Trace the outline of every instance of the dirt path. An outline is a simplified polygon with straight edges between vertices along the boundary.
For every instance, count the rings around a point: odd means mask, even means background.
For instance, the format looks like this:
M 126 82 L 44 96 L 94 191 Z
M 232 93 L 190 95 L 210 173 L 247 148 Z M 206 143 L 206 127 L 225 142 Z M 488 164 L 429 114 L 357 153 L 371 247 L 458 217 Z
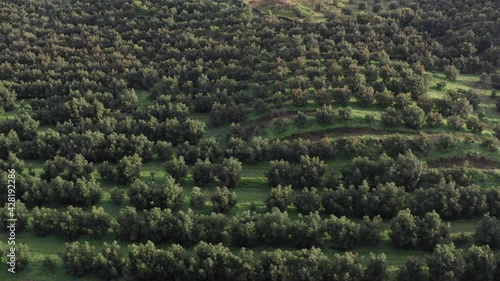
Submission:
M 252 122 L 251 126 L 262 128 L 264 127 L 275 119 L 282 118 L 286 118 L 294 116 L 298 114 L 298 111 L 285 111 L 281 112 L 276 112 L 260 118 L 253 122 Z
M 289 136 L 288 139 L 297 139 L 299 138 L 313 140 L 319 140 L 326 137 L 353 136 L 364 135 L 368 134 L 375 135 L 398 134 L 396 133 L 405 134 L 401 132 L 391 132 L 378 130 L 373 128 L 363 127 L 342 127 L 340 128 L 332 128 L 328 129 L 302 133 L 296 133 Z
M 500 169 L 500 162 L 495 161 L 482 156 L 481 157 L 473 156 L 455 156 L 451 158 L 442 158 L 428 162 L 429 166 L 434 167 L 440 167 L 451 168 L 455 165 L 460 166 L 458 165 L 463 165 L 464 162 L 467 161 L 470 167 L 487 170 Z

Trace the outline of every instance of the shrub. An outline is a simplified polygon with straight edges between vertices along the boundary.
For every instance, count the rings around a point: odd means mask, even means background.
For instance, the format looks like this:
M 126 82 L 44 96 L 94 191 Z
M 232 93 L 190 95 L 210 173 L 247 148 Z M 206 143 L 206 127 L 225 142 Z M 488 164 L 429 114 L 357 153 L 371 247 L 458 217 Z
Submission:
M 202 191 L 199 187 L 193 187 L 191 194 L 190 202 L 190 206 L 195 209 L 199 210 L 203 209 L 204 206 L 207 199 L 207 197 Z
M 352 108 L 349 106 L 345 107 L 340 107 L 338 110 L 338 115 L 341 120 L 347 121 L 351 119 L 353 114 L 352 112 Z
M 216 187 L 216 189 L 215 193 L 211 196 L 211 201 L 214 207 L 214 211 L 218 213 L 228 213 L 231 209 L 235 207 L 237 203 L 237 198 L 235 193 L 228 190 L 227 187 Z
M 453 115 L 453 116 L 448 117 L 447 122 L 449 126 L 458 131 L 462 130 L 465 122 L 464 121 L 461 117 L 457 115 Z
M 485 126 L 484 123 L 481 122 L 478 117 L 474 116 L 473 116 L 469 118 L 466 123 L 466 127 L 474 133 L 480 133 L 484 130 Z
M 111 200 L 114 204 L 119 205 L 123 203 L 125 193 L 122 189 L 115 187 L 113 187 L 110 191 L 110 196 Z
M 449 65 L 444 67 L 444 72 L 448 80 L 452 81 L 456 80 L 460 73 L 459 69 L 453 65 Z
M 442 125 L 443 120 L 443 116 L 438 112 L 432 112 L 427 115 L 427 124 L 432 128 L 436 128 Z

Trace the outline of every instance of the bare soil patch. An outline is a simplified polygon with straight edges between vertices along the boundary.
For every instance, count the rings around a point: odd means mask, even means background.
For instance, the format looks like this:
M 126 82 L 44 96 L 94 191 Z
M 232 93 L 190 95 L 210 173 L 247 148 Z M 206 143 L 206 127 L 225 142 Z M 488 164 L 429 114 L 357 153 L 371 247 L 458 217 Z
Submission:
M 483 156 L 480 157 L 476 156 L 471 156 L 467 155 L 465 156 L 455 156 L 451 158 L 442 158 L 429 162 L 429 165 L 433 167 L 440 167 L 451 168 L 457 166 L 463 165 L 466 160 L 469 166 L 474 168 L 487 170 L 500 169 L 500 162 L 493 160 L 487 158 Z
M 352 135 L 379 134 L 377 135 L 383 134 L 387 134 L 387 132 L 382 131 L 371 128 L 355 127 L 342 127 L 340 128 L 333 128 L 311 132 L 299 133 L 292 134 L 289 138 L 292 139 L 297 139 L 299 138 L 313 140 L 318 140 L 327 137 L 336 137 L 348 135 Z
M 275 119 L 282 118 L 286 118 L 294 116 L 298 114 L 298 111 L 284 111 L 282 112 L 276 112 L 260 118 L 255 121 L 252 125 L 253 126 L 262 128 L 263 127 L 264 127 Z

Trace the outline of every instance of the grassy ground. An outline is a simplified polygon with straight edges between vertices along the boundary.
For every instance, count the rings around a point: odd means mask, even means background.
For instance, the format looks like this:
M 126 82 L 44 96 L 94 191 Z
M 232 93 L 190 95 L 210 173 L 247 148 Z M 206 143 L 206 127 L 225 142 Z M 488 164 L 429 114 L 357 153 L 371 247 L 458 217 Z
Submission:
M 418 132 L 402 128 L 388 130 L 381 125 L 380 117 L 383 110 L 375 105 L 365 108 L 359 107 L 353 99 L 349 105 L 353 110 L 353 119 L 349 121 L 336 123 L 329 126 L 320 125 L 313 116 L 316 106 L 312 101 L 305 107 L 296 107 L 289 103 L 278 111 L 295 111 L 299 110 L 309 115 L 307 126 L 300 127 L 290 123 L 282 132 L 277 132 L 269 123 L 263 131 L 264 136 L 272 139 L 289 137 L 293 134 L 319 131 L 329 129 L 353 127 L 378 130 L 382 133 L 365 132 L 355 134 L 362 138 L 383 138 L 399 134 L 411 137 Z M 14 275 L 8 273 L 4 265 L 0 271 L 0 280 L 72 280 L 63 270 L 61 261 L 58 255 L 63 248 L 65 241 L 55 236 L 36 237 L 30 229 L 17 235 L 17 242 L 29 244 L 32 256 L 31 263 L 25 272 Z M 268 162 L 255 165 L 243 165 L 241 187 L 235 190 L 238 198 L 238 207 L 228 215 L 233 216 L 240 211 L 249 209 L 252 204 L 256 204 L 259 212 L 265 212 L 264 201 L 270 191 L 264 175 L 269 166 Z M 478 76 L 472 75 L 460 75 L 456 81 L 447 82 L 447 89 L 461 88 L 466 90 L 471 88 L 478 89 L 481 95 L 481 103 L 480 110 L 484 110 L 485 116 L 484 121 L 489 128 L 482 135 L 491 134 L 491 127 L 500 122 L 500 116 L 494 109 L 493 99 L 489 98 L 491 88 L 478 82 Z M 400 250 L 392 247 L 388 236 L 389 222 L 385 222 L 385 239 L 377 247 L 358 247 L 353 251 L 361 255 L 366 255 L 370 252 L 386 254 L 389 263 L 393 268 L 402 264 L 408 255 L 425 258 L 428 252 Z M 500 154 L 487 151 L 479 146 L 481 134 L 472 135 L 477 141 L 473 143 L 459 142 L 455 148 L 428 155 L 425 160 L 432 161 L 442 158 L 449 158 L 467 154 L 486 157 L 493 160 L 500 161 Z M 95 177 L 100 183 L 103 189 L 103 196 L 100 205 L 115 218 L 118 214 L 119 210 L 128 204 L 127 200 L 120 206 L 113 204 L 110 199 L 109 192 L 115 185 L 126 190 L 127 186 L 121 186 L 102 180 L 96 172 Z M 143 166 L 141 172 L 141 180 L 152 181 L 152 172 L 156 183 L 161 184 L 163 180 L 164 170 L 164 163 L 160 161 L 152 161 Z M 478 218 L 463 220 L 456 220 L 451 222 L 451 233 L 464 233 L 471 236 L 477 224 Z M 437 82 L 445 80 L 444 74 L 437 72 L 430 72 L 433 78 L 429 95 L 438 98 L 446 94 L 444 90 L 439 90 L 434 86 Z M 208 125 L 204 137 L 214 136 L 223 145 L 225 141 L 227 126 L 215 128 Z M 490 171 L 484 181 L 478 184 L 485 186 L 494 186 L 500 184 L 500 166 Z M 463 140 L 467 133 L 453 131 L 447 127 L 443 126 L 436 129 L 422 128 L 429 133 L 449 133 L 454 135 L 456 139 Z M 111 242 L 114 238 L 114 234 L 110 231 L 102 240 L 96 241 L 84 235 L 79 241 L 88 241 L 99 249 L 103 242 Z M 141 109 L 154 102 L 147 91 L 137 91 Z M 334 161 L 328 161 L 328 166 L 338 171 L 349 162 L 347 158 L 340 156 Z M 194 184 L 192 177 L 188 176 L 183 185 L 187 209 L 189 195 Z M 42 268 L 42 262 L 47 256 L 55 260 L 57 265 L 56 269 L 52 272 Z M 33 167 L 39 174 L 43 169 L 44 161 L 25 161 L 28 167 Z M 272 113 L 256 114 L 250 111 L 247 123 L 251 123 Z M 197 119 L 209 124 L 209 115 L 194 113 L 189 117 Z M 0 119 L 13 118 L 20 110 L 20 103 L 15 110 L 1 115 Z M 364 119 L 365 114 L 372 114 L 376 119 L 368 124 Z M 349 136 L 349 133 L 328 135 L 333 139 Z M 298 212 L 293 208 L 289 208 L 289 218 L 295 218 Z M 267 247 L 259 247 L 254 249 L 257 255 L 264 250 L 272 250 Z M 325 249 L 325 254 L 331 256 L 338 251 Z M 78 280 L 96 280 L 95 276 L 87 276 Z M 208 213 L 212 210 L 209 203 L 202 212 Z M 126 250 L 128 243 L 121 243 L 122 251 Z M 466 248 L 473 242 L 470 237 L 469 242 L 461 247 Z M 1 241 L 6 241 L 6 234 L 3 233 Z M 213 189 L 205 188 L 206 193 L 211 193 Z M 42 132 L 49 127 L 43 127 L 38 130 Z M 283 248 L 294 249 L 291 245 Z M 166 243 L 159 247 L 167 247 Z

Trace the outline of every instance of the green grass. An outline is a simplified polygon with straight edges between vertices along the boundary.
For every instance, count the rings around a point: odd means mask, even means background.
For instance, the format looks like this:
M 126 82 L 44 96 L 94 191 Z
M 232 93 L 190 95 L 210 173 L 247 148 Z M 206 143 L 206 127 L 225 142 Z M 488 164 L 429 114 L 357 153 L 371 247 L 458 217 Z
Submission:
M 313 116 L 317 105 L 311 101 L 304 107 L 298 107 L 289 102 L 282 108 L 265 114 L 258 114 L 249 109 L 246 125 L 275 112 L 297 110 L 309 115 L 307 124 L 302 127 L 289 123 L 283 131 L 277 132 L 270 122 L 261 134 L 272 139 L 282 139 L 297 133 L 307 133 L 330 129 L 350 127 L 378 130 L 375 134 L 368 132 L 355 135 L 363 139 L 376 138 L 381 139 L 399 134 L 410 137 L 416 135 L 417 131 L 403 128 L 389 129 L 382 126 L 380 119 L 383 109 L 375 105 L 365 108 L 358 105 L 353 99 L 349 104 L 353 110 L 353 118 L 348 121 L 335 121 L 332 125 L 325 126 L 318 123 Z M 53 235 L 37 238 L 30 229 L 17 235 L 17 242 L 29 244 L 32 255 L 31 263 L 25 272 L 14 275 L 8 274 L 6 270 L 0 271 L 0 280 L 73 280 L 64 271 L 58 255 L 63 248 L 65 241 Z M 500 116 L 494 109 L 493 99 L 489 98 L 490 88 L 478 82 L 478 75 L 460 75 L 457 80 L 447 82 L 447 89 L 478 89 L 482 95 L 480 108 L 485 110 L 485 122 L 489 128 L 482 134 L 474 134 L 475 143 L 467 143 L 459 141 L 456 147 L 443 151 L 434 150 L 422 159 L 432 161 L 442 158 L 450 158 L 461 155 L 483 156 L 496 161 L 500 161 L 500 153 L 491 153 L 480 146 L 480 140 L 485 135 L 491 134 L 492 125 L 500 123 Z M 265 174 L 269 166 L 268 161 L 254 165 L 243 165 L 241 186 L 234 190 L 238 198 L 238 206 L 227 215 L 231 218 L 238 213 L 249 209 L 255 203 L 258 213 L 264 213 L 266 209 L 264 202 L 270 190 Z M 384 221 L 385 239 L 375 247 L 358 247 L 352 251 L 364 256 L 370 253 L 385 253 L 391 268 L 401 265 L 409 255 L 425 258 L 429 253 L 416 250 L 411 251 L 392 248 L 387 232 L 391 225 Z M 127 191 L 127 187 L 101 179 L 96 171 L 93 176 L 100 182 L 103 191 L 102 198 L 97 205 L 102 207 L 115 218 L 121 209 L 129 204 L 128 199 L 120 206 L 111 202 L 109 191 L 116 186 Z M 217 128 L 211 127 L 209 113 L 191 113 L 188 117 L 204 121 L 207 125 L 204 137 L 215 137 L 223 147 L 229 124 Z M 152 181 L 151 173 L 154 173 L 155 184 L 164 184 L 164 161 L 155 160 L 144 164 L 141 170 L 141 179 L 148 182 Z M 479 217 L 470 219 L 456 220 L 451 222 L 451 233 L 463 232 L 470 236 L 475 230 Z M 429 94 L 438 99 L 445 95 L 445 90 L 438 90 L 434 85 L 439 81 L 445 80 L 444 74 L 431 70 L 432 80 Z M 499 185 L 500 181 L 500 168 L 486 172 L 487 176 L 479 184 L 486 187 Z M 434 134 L 450 133 L 458 140 L 464 140 L 466 132 L 456 132 L 443 125 L 436 129 L 425 128 L 421 130 Z M 337 173 L 351 161 L 344 156 L 339 154 L 337 160 L 327 161 L 328 168 L 333 170 Z M 187 210 L 190 192 L 195 185 L 191 173 L 182 185 L 186 204 L 182 210 Z M 88 241 L 99 249 L 103 242 L 110 242 L 115 238 L 110 229 L 103 239 L 97 241 L 85 235 L 79 241 Z M 154 103 L 149 91 L 137 91 L 140 109 Z M 47 255 L 57 261 L 57 269 L 53 272 L 49 272 L 42 268 L 42 261 Z M 45 161 L 38 160 L 34 161 L 25 161 L 27 167 L 31 167 L 38 173 L 42 173 Z M 20 112 L 20 101 L 14 110 L 1 115 L 0 119 L 13 118 Z M 289 207 L 288 212 L 290 219 L 296 218 L 298 213 L 294 207 Z M 328 136 L 333 139 L 350 136 L 349 132 L 345 134 L 337 133 Z M 256 247 L 256 257 L 264 250 L 271 251 L 272 247 Z M 365 114 L 371 114 L 376 118 L 369 124 L 364 120 Z M 323 249 L 324 253 L 330 257 L 339 252 L 329 249 Z M 211 202 L 200 213 L 209 214 L 212 210 Z M 215 188 L 208 187 L 203 189 L 209 196 Z M 95 276 L 90 275 L 78 280 L 96 280 Z M 129 243 L 120 243 L 124 254 Z M 293 245 L 284 245 L 283 249 L 294 250 Z M 42 133 L 50 127 L 44 126 L 38 129 Z M 168 247 L 168 243 L 159 245 L 160 248 Z M 461 248 L 469 247 L 472 239 L 468 243 Z M 4 234 L 1 241 L 6 241 L 6 234 Z M 231 248 L 232 252 L 237 252 L 237 248 Z M 352 221 L 360 222 L 359 218 Z M 193 251 L 190 247 L 188 253 Z

